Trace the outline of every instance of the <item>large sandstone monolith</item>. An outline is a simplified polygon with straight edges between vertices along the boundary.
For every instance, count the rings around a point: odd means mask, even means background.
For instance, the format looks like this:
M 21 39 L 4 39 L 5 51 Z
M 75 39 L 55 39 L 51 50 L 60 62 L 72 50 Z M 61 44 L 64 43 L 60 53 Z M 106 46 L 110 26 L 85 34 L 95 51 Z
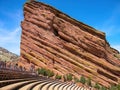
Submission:
M 98 31 L 91 27 L 85 24 L 74 19 L 48 5 L 38 2 L 33 1 L 33 2 L 26 3 L 24 6 L 24 20 L 21 25 L 22 29 L 21 44 L 21 50 L 20 61 L 25 64 L 27 63 L 31 63 L 39 67 L 43 67 L 48 68 L 52 70 L 56 73 L 63 75 L 69 73 L 70 73 L 77 77 L 80 77 L 80 75 L 85 75 L 83 76 L 89 77 L 94 81 L 99 83 L 105 86 L 109 86 L 111 84 L 117 84 L 120 80 L 120 62 L 119 58 L 115 56 L 119 54 L 115 49 L 111 48 L 105 38 L 105 34 L 102 32 Z

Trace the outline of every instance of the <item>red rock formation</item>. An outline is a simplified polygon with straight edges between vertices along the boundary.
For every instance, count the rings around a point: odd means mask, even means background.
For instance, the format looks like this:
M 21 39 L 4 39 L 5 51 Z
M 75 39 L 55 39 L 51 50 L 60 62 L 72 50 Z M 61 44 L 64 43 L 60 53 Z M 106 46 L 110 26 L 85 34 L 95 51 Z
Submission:
M 81 22 L 75 20 L 61 12 L 48 5 L 38 2 L 33 1 L 35 2 L 26 3 L 24 6 L 24 20 L 21 25 L 22 26 L 21 47 L 21 53 L 20 58 L 21 62 L 26 63 L 32 63 L 39 67 L 44 67 L 52 69 L 55 72 L 61 74 L 71 73 L 75 76 L 78 77 L 81 75 L 92 78 L 92 80 L 106 86 L 108 86 L 111 84 L 118 84 L 120 81 L 120 60 L 114 56 L 119 54 L 116 50 L 112 49 L 108 43 L 105 38 L 105 34 L 102 32 L 98 31 L 91 27 Z

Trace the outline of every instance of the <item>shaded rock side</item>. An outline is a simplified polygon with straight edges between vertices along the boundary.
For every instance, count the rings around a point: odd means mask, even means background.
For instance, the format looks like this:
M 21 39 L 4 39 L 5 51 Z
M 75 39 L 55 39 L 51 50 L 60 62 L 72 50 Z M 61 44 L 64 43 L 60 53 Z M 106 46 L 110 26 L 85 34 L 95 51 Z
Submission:
M 32 1 L 34 2 L 26 3 L 24 6 L 24 21 L 22 21 L 21 25 L 22 29 L 21 44 L 21 50 L 20 61 L 25 64 L 30 63 L 32 63 L 39 67 L 43 67 L 48 68 L 52 70 L 56 73 L 63 75 L 67 73 L 71 73 L 75 76 L 79 78 L 81 74 L 82 75 L 92 78 L 92 80 L 101 84 L 105 86 L 109 86 L 111 84 L 118 84 L 120 81 L 120 62 L 119 58 L 115 57 L 115 55 L 119 55 L 118 51 L 110 47 L 109 43 L 106 41 L 104 33 L 96 30 L 93 28 L 83 23 L 73 19 L 70 17 L 59 11 L 48 5 L 38 2 Z

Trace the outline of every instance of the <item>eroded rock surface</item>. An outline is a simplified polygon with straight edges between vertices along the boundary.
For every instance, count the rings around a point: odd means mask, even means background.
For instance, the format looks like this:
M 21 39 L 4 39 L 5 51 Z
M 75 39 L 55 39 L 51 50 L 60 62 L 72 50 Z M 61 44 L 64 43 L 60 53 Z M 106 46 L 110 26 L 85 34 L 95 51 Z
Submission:
M 26 3 L 24 6 L 24 20 L 21 24 L 22 28 L 21 45 L 21 53 L 20 58 L 21 62 L 25 64 L 28 63 L 32 63 L 39 67 L 43 67 L 48 68 L 52 70 L 56 73 L 63 75 L 67 73 L 72 73 L 74 76 L 79 77 L 82 75 L 92 78 L 92 80 L 106 86 L 108 86 L 111 84 L 118 84 L 120 81 L 120 59 L 114 56 L 119 54 L 119 52 L 114 49 L 110 47 L 109 43 L 106 41 L 104 33 L 96 30 L 93 28 L 81 22 L 79 22 L 75 20 L 61 12 L 48 5 L 38 2 L 32 1 L 34 2 Z

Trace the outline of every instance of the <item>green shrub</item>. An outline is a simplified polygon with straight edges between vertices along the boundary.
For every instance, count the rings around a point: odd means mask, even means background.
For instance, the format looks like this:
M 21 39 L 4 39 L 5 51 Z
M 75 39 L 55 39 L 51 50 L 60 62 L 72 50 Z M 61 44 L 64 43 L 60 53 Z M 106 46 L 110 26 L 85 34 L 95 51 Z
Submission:
M 71 81 L 72 79 L 72 74 L 67 74 L 66 77 L 68 81 Z
M 88 86 L 92 86 L 91 79 L 92 78 L 88 78 L 87 81 L 86 81 Z
M 57 79 L 61 79 L 63 77 L 60 75 L 56 74 L 55 78 Z
M 80 81 L 83 85 L 84 84 L 86 83 L 86 80 L 84 76 L 81 76 Z
M 72 74 L 67 74 L 63 76 L 65 82 L 66 81 L 70 81 L 74 78 L 72 78 Z
M 116 85 L 110 85 L 112 86 L 107 89 L 109 90 L 120 90 L 120 84 Z
M 100 86 L 97 82 L 94 87 L 94 88 L 99 89 L 100 89 Z
M 107 90 L 107 88 L 103 86 L 102 86 L 100 90 Z
M 53 77 L 54 76 L 54 72 L 49 70 L 46 70 L 47 76 L 49 77 Z
M 120 90 L 120 84 L 118 84 L 117 87 L 118 90 Z
M 79 79 L 77 77 L 74 77 L 74 82 L 77 82 L 75 83 L 79 82 Z
M 50 77 L 54 76 L 54 72 L 49 70 L 50 69 L 41 68 L 39 69 L 38 70 L 38 74 L 42 74 L 41 75 Z
M 39 68 L 38 70 L 38 74 L 40 74 L 46 76 L 47 76 L 46 69 L 44 68 Z
M 111 85 L 112 86 L 108 89 L 111 90 L 120 90 L 116 88 L 118 87 L 117 86 Z

